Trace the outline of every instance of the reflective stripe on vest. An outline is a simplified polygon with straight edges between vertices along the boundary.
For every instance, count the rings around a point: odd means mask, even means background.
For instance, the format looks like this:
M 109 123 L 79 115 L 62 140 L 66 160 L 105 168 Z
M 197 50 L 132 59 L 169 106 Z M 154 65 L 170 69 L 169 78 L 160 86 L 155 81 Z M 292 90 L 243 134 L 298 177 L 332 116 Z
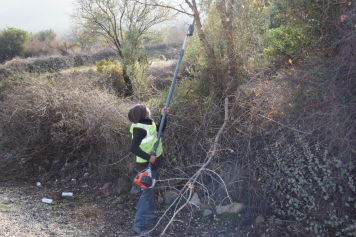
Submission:
M 145 130 L 147 135 L 146 136 L 141 142 L 140 147 L 143 151 L 149 154 L 153 151 L 155 144 L 157 140 L 157 136 L 156 125 L 152 120 L 152 124 L 150 125 L 138 123 L 133 123 L 130 128 L 130 132 L 131 132 L 133 137 L 133 129 L 136 128 L 140 128 Z M 156 155 L 157 157 L 161 155 L 163 150 L 162 145 L 161 138 L 160 141 L 156 151 Z M 136 161 L 139 163 L 144 163 L 148 161 L 140 157 L 136 156 Z

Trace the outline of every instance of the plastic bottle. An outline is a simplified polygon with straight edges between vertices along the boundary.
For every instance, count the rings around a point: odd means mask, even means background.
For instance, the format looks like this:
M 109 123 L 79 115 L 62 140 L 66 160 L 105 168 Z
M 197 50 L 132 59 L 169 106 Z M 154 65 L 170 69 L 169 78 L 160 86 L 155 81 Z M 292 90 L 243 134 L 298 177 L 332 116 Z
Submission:
M 73 197 L 73 193 L 71 192 L 62 192 L 62 197 Z
M 42 198 L 42 201 L 43 203 L 52 204 L 53 200 L 48 198 Z

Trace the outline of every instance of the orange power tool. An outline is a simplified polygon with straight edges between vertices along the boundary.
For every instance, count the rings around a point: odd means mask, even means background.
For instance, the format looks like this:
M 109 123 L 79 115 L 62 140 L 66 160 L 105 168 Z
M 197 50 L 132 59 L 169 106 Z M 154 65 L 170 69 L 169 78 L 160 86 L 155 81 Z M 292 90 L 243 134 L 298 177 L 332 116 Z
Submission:
M 135 176 L 134 183 L 143 189 L 147 189 L 152 188 L 155 186 L 156 182 L 156 180 L 152 178 L 151 165 L 151 163 L 150 162 L 146 170 L 141 171 L 136 177 Z

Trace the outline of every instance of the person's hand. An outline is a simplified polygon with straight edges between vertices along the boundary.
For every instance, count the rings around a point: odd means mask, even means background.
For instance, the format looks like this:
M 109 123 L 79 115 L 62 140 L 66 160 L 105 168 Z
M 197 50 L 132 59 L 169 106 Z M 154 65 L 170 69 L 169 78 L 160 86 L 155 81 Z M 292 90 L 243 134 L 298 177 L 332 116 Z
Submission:
M 165 108 L 165 107 L 161 109 L 161 115 L 163 115 L 165 110 L 166 110 L 167 116 L 169 114 L 170 110 L 170 108 Z
M 156 156 L 151 155 L 149 161 L 150 163 L 154 164 L 156 160 Z

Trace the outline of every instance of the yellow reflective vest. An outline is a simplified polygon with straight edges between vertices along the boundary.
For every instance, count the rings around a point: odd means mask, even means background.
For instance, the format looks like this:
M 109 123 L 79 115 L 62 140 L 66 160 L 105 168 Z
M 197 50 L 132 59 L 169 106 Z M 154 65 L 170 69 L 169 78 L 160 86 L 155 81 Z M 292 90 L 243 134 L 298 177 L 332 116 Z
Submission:
M 151 125 L 139 123 L 133 123 L 130 128 L 130 131 L 133 137 L 133 132 L 134 128 L 140 128 L 145 130 L 147 134 L 145 138 L 141 141 L 141 143 L 139 147 L 145 152 L 149 154 L 153 151 L 155 143 L 157 142 L 157 134 L 156 125 L 153 120 Z M 162 153 L 163 151 L 161 139 L 160 140 L 160 141 L 156 151 L 156 157 L 159 157 Z M 136 156 L 136 162 L 141 163 L 145 163 L 148 161 L 140 157 Z

